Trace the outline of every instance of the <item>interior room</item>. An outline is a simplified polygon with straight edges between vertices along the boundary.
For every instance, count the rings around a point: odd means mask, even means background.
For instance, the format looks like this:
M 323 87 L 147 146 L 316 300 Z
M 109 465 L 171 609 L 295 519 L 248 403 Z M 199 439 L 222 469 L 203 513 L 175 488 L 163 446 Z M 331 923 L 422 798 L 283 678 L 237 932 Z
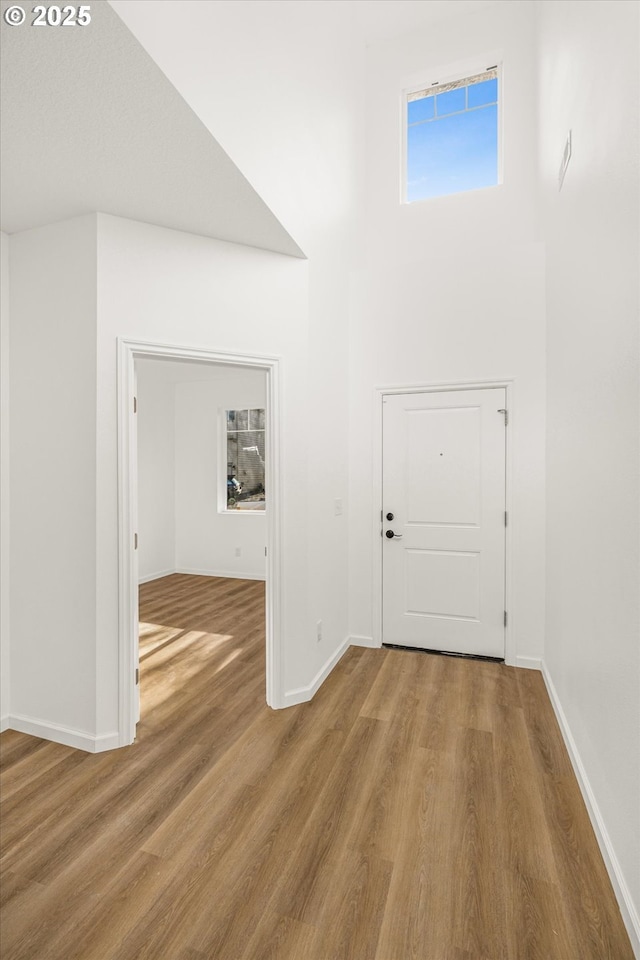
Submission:
M 635 0 L 99 0 L 83 6 L 0 2 L 2 46 L 2 238 L 0 493 L 3 958 L 235 960 L 407 960 L 640 960 L 640 4 Z

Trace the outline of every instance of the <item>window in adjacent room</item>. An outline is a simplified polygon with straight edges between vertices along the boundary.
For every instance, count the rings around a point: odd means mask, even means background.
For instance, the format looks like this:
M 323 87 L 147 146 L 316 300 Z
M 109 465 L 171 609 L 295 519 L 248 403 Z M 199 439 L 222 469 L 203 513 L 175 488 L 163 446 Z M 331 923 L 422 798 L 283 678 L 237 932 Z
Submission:
M 499 67 L 493 66 L 474 74 L 458 79 L 432 83 L 406 94 L 405 151 L 405 203 L 493 186 L 500 182 L 499 131 Z
M 226 510 L 265 510 L 265 409 L 244 409 L 242 410 L 229 410 L 225 411 L 226 434 Z

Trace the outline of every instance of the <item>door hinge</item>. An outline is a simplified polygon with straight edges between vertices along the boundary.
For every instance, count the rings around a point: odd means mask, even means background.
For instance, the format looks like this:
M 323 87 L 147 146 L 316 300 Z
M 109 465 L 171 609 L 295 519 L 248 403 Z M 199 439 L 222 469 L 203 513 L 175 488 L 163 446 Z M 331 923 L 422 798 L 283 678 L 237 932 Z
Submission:
M 509 415 L 508 410 L 504 408 L 501 408 L 496 411 L 504 415 L 504 421 L 505 427 L 508 425 L 509 421 Z
M 504 524 L 506 528 L 508 525 L 508 513 L 506 510 L 504 513 Z
M 134 396 L 133 399 L 133 410 L 134 414 L 137 413 L 137 397 Z
M 508 616 L 507 611 L 504 611 L 504 625 L 506 628 L 508 620 Z
M 135 673 L 135 684 L 138 685 L 139 683 L 139 668 L 136 668 Z
M 134 550 L 137 550 L 138 548 L 138 536 L 137 532 L 135 533 L 134 534 Z

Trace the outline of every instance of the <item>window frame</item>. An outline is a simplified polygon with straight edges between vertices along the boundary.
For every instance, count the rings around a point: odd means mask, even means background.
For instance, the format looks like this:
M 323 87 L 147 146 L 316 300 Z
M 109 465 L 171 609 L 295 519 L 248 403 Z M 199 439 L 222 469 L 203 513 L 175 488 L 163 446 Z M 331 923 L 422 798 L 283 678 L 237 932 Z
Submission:
M 218 513 L 228 515 L 252 515 L 264 517 L 267 510 L 266 487 L 266 465 L 265 469 L 265 496 L 264 507 L 258 509 L 228 508 L 227 503 L 227 411 L 232 410 L 264 410 L 265 460 L 266 458 L 269 426 L 266 406 L 259 407 L 255 406 L 248 407 L 242 406 L 229 407 L 225 406 L 218 409 L 218 489 L 217 497 Z
M 504 100 L 502 57 L 494 54 L 467 63 L 455 68 L 444 68 L 431 74 L 423 75 L 419 82 L 413 82 L 402 89 L 400 117 L 401 127 L 401 150 L 400 205 L 407 207 L 426 202 L 461 196 L 487 190 L 492 190 L 503 185 L 503 158 L 504 124 L 503 120 Z M 413 94 L 434 86 L 434 94 L 437 87 L 470 78 L 484 72 L 490 69 L 496 70 L 498 88 L 497 109 L 497 183 L 487 187 L 481 187 L 415 200 L 407 199 L 408 133 L 408 98 Z

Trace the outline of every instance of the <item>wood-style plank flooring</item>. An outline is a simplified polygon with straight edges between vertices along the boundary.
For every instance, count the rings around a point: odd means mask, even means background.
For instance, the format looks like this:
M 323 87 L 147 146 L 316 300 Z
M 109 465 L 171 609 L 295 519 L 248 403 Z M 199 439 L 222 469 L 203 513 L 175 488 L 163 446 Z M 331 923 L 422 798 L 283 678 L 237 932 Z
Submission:
M 2 736 L 2 960 L 423 960 L 632 960 L 632 952 L 540 674 L 499 665 L 407 652 L 351 648 L 311 703 L 274 713 L 264 703 L 264 591 L 262 583 L 174 575 L 141 587 L 141 662 L 142 720 L 135 745 L 96 756 L 9 731 Z

